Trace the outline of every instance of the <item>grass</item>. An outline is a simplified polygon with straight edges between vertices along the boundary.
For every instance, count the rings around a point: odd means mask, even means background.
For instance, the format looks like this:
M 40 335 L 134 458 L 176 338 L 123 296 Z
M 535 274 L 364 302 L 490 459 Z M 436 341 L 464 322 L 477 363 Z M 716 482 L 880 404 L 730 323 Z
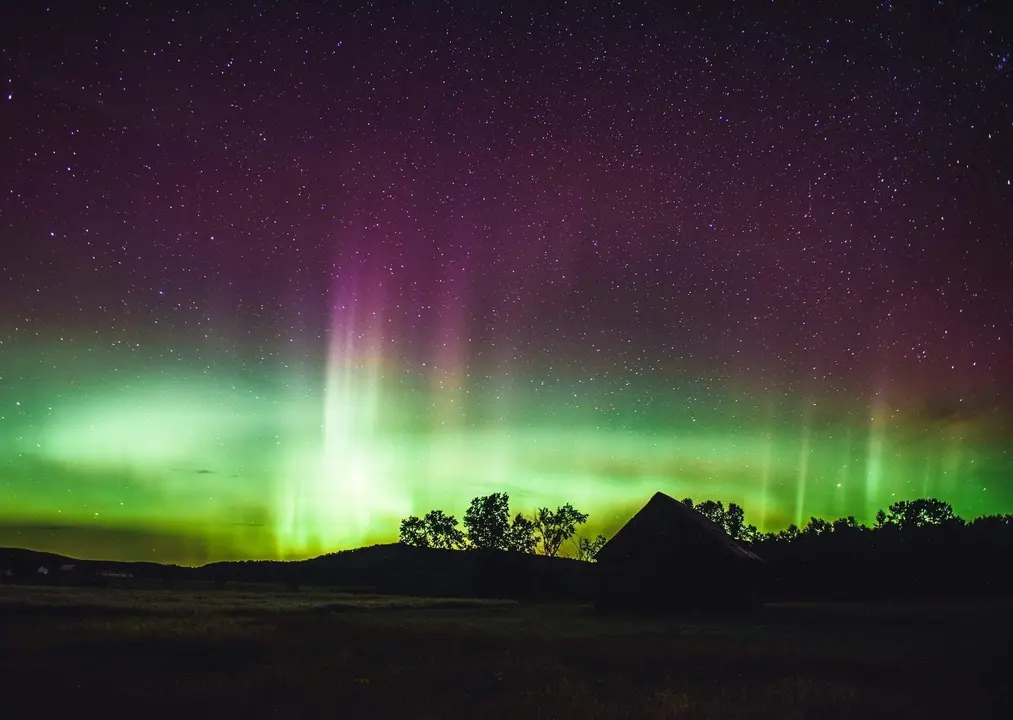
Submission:
M 508 602 L 351 595 L 310 589 L 294 593 L 253 588 L 154 590 L 0 587 L 0 687 L 7 718 L 98 706 L 115 715 L 143 713 L 147 717 L 190 715 L 381 718 L 708 718 L 997 717 L 1009 699 L 1002 670 L 1010 640 L 1008 607 L 982 605 L 804 605 L 768 607 L 759 617 L 738 620 L 601 618 L 580 606 L 523 606 Z

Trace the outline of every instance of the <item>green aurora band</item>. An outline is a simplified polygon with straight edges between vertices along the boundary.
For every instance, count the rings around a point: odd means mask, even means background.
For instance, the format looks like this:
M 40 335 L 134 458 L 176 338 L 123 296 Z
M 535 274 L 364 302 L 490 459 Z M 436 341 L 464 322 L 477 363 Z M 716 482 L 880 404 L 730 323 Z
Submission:
M 93 362 L 102 372 L 59 362 L 57 352 L 37 350 L 19 371 L 9 363 L 0 388 L 0 545 L 30 547 L 81 556 L 197 563 L 226 558 L 294 558 L 395 539 L 400 517 L 438 507 L 460 516 L 473 496 L 508 491 L 515 511 L 570 502 L 592 515 L 586 532 L 612 532 L 654 492 L 741 503 L 750 521 L 767 531 L 809 518 L 853 515 L 866 522 L 893 500 L 932 495 L 950 501 L 964 516 L 1011 511 L 1013 494 L 1003 489 L 1011 471 L 1000 415 L 934 417 L 890 407 L 888 397 L 877 396 L 872 403 L 810 396 L 800 399 L 712 388 L 705 396 L 660 378 L 638 385 L 625 380 L 605 391 L 606 379 L 548 380 L 502 375 L 481 383 L 450 372 L 412 370 L 384 360 L 381 343 L 353 342 L 351 333 L 331 345 L 326 370 L 316 373 L 308 365 L 238 366 L 231 372 L 199 368 L 182 359 L 156 370 Z

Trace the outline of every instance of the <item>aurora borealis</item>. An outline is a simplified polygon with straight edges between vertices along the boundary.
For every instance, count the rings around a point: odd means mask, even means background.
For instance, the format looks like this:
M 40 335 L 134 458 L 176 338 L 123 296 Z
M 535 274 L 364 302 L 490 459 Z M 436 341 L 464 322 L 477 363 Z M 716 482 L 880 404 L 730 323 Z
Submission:
M 591 515 L 589 531 L 612 531 L 655 492 L 741 503 L 750 521 L 769 531 L 811 516 L 871 518 L 894 499 L 939 496 L 963 515 L 1013 511 L 1013 338 L 1013 129 L 1010 25 L 990 3 L 792 5 L 716 2 L 697 6 L 445 3 L 429 9 L 397 3 L 145 6 L 60 2 L 24 9 L 0 30 L 0 328 L 0 544 L 89 556 L 196 563 L 220 558 L 298 557 L 395 538 L 400 517 L 438 507 L 460 515 L 472 496 L 507 490 L 514 511 L 570 502 Z

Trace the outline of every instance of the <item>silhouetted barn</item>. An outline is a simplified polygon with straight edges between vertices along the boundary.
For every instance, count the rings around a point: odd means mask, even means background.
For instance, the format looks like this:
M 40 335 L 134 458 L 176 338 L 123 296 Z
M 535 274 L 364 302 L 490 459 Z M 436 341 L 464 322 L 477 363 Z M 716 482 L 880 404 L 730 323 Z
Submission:
M 690 609 L 711 610 L 727 610 L 749 608 L 758 602 L 763 560 L 728 536 L 724 530 L 687 505 L 659 492 L 617 532 L 597 554 L 596 607 L 603 612 L 620 610 L 660 612 Z

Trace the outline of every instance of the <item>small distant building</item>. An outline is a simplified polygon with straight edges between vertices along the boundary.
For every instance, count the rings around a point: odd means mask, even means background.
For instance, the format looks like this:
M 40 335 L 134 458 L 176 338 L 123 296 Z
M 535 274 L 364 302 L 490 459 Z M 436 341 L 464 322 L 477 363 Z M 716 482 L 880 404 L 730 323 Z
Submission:
M 48 576 L 50 572 L 48 568 L 44 566 L 40 566 L 36 571 L 36 574 L 42 576 Z
M 71 573 L 75 572 L 76 568 L 76 564 L 64 564 L 59 567 L 59 571 L 63 573 Z
M 731 610 L 751 607 L 759 603 L 759 587 L 764 563 L 760 557 L 727 535 L 723 529 L 689 506 L 659 492 L 618 531 L 597 554 L 596 607 L 601 611 L 631 611 L 668 612 L 682 610 Z
M 131 579 L 134 577 L 133 573 L 120 570 L 100 570 L 95 572 L 96 577 L 115 579 Z

